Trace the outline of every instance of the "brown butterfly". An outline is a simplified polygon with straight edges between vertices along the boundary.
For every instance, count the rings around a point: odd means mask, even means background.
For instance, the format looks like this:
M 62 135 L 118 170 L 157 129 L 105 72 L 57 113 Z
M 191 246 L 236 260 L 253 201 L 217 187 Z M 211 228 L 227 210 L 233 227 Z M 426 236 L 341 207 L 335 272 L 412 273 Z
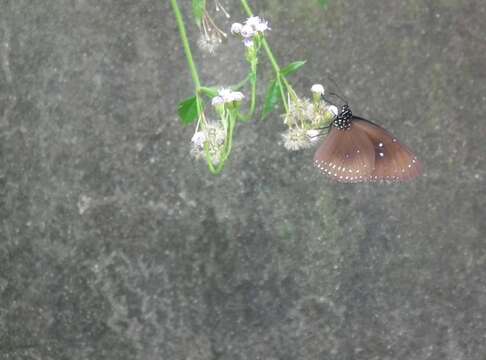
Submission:
M 336 181 L 346 183 L 384 181 L 406 181 L 411 180 L 421 174 L 421 164 L 412 151 L 405 145 L 400 143 L 393 135 L 383 128 L 365 119 L 353 115 L 348 105 L 344 104 L 331 124 L 329 133 L 325 141 L 318 148 L 314 156 L 314 165 L 324 174 Z

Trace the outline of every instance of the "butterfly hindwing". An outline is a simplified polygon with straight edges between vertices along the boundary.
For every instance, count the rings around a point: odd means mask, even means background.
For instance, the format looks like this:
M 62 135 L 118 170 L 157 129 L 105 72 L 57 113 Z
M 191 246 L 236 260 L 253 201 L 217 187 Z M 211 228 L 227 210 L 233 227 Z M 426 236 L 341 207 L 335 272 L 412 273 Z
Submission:
M 324 142 L 317 150 L 314 156 L 314 165 L 324 174 L 339 182 L 357 182 L 368 181 L 371 174 L 375 166 L 375 157 L 373 144 L 365 132 L 351 124 L 349 128 L 345 130 L 341 130 L 333 126 L 330 132 Z
M 412 151 L 405 145 L 401 143 L 389 132 L 383 128 L 367 120 L 355 116 L 352 124 L 362 132 L 366 133 L 373 145 L 375 155 L 374 170 L 370 175 L 370 181 L 406 181 L 411 180 L 421 174 L 421 164 Z

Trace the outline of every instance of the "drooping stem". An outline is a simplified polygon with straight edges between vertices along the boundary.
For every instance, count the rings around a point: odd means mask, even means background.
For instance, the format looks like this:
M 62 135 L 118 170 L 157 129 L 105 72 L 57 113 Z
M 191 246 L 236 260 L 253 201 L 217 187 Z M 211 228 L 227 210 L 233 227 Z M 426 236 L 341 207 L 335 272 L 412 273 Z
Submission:
M 214 175 L 218 175 L 224 168 L 226 160 L 228 159 L 231 152 L 232 146 L 233 135 L 237 117 L 237 112 L 233 110 L 228 111 L 230 112 L 226 112 L 224 116 L 227 122 L 227 133 L 221 154 L 216 165 L 214 165 L 212 155 L 211 157 L 210 145 L 207 143 L 204 144 L 204 152 L 207 159 L 208 168 L 210 172 Z
M 229 132 L 227 137 L 227 141 L 225 145 L 225 149 L 223 157 L 223 165 L 227 158 L 228 158 L 231 151 L 232 146 L 232 142 L 234 127 L 235 127 L 236 117 L 234 113 L 230 112 L 229 117 Z

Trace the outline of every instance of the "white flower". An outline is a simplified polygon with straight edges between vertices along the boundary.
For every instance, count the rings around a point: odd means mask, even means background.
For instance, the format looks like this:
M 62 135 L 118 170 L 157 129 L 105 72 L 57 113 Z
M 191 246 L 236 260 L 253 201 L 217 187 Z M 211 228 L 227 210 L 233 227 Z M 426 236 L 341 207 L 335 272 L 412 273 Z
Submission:
M 288 111 L 284 116 L 284 123 L 290 126 L 298 124 L 309 121 L 314 117 L 314 108 L 312 103 L 306 98 L 300 99 L 302 98 L 297 98 L 289 101 L 289 107 Z
M 310 142 L 313 143 L 317 142 L 320 140 L 319 136 L 321 133 L 319 130 L 315 129 L 310 129 L 312 130 L 307 130 L 307 132 L 306 132 Z
M 323 95 L 324 93 L 324 87 L 320 84 L 315 84 L 311 87 L 311 91 L 314 93 L 315 93 Z
M 255 31 L 253 32 L 258 32 L 262 33 L 267 30 L 271 30 L 270 29 L 268 25 L 268 22 L 258 16 L 254 16 L 249 18 L 245 21 L 245 26 L 249 26 Z
M 260 23 L 261 21 L 260 17 L 258 16 L 254 16 L 247 18 L 247 20 L 245 21 L 245 25 L 248 25 L 253 27 Z
M 240 23 L 233 23 L 231 27 L 231 33 L 236 34 L 240 34 L 243 27 L 244 26 Z
M 254 28 L 255 28 L 256 31 L 262 33 L 267 30 L 271 30 L 269 26 L 268 27 L 268 22 L 262 19 L 260 23 L 256 24 Z
M 241 35 L 243 37 L 244 45 L 247 47 L 253 47 L 253 38 L 258 34 L 263 34 L 266 30 L 270 30 L 270 27 L 268 26 L 268 22 L 261 18 L 257 16 L 252 16 L 246 20 L 244 24 L 236 23 L 232 24 L 231 31 L 232 33 Z
M 240 101 L 244 99 L 244 94 L 240 92 L 232 92 L 231 95 L 232 101 Z
M 240 101 L 244 99 L 244 97 L 243 93 L 239 92 L 232 91 L 230 88 L 221 88 L 218 92 L 218 96 L 214 97 L 212 100 L 212 105 L 214 106 L 225 103 L 229 103 L 235 101 Z
M 224 145 L 226 137 L 226 131 L 222 123 L 210 121 L 204 125 L 202 130 L 195 133 L 192 139 L 191 155 L 197 159 L 201 159 L 205 157 L 205 147 L 207 147 L 208 154 L 210 155 L 212 163 L 215 165 L 219 163 L 224 149 Z
M 224 104 L 225 101 L 224 101 L 223 97 L 219 96 L 215 96 L 216 97 L 212 98 L 212 101 L 211 102 L 212 106 L 216 106 L 219 105 Z
M 335 116 L 339 115 L 338 114 L 338 108 L 336 106 L 332 105 L 328 107 L 328 111 L 334 115 Z
M 221 97 L 224 101 L 225 103 L 231 101 L 232 91 L 230 88 L 220 88 L 220 89 L 218 92 L 219 97 Z
M 240 30 L 240 34 L 245 38 L 249 38 L 253 37 L 256 33 L 254 27 L 247 24 L 245 24 Z
M 226 131 L 223 126 L 220 122 L 212 122 L 208 123 L 204 130 L 205 132 L 206 138 L 209 143 L 214 146 L 223 144 L 226 138 Z
M 252 38 L 246 38 L 243 40 L 245 47 L 251 47 L 253 46 L 253 42 Z
M 206 139 L 206 135 L 203 131 L 199 131 L 195 133 L 191 139 L 191 141 L 194 145 L 198 147 L 202 147 Z
M 291 128 L 286 132 L 282 134 L 283 140 L 284 140 L 283 144 L 286 149 L 290 151 L 295 151 L 307 148 L 311 146 L 312 144 L 306 130 L 301 128 Z
M 203 158 L 204 154 L 204 143 L 206 140 L 206 133 L 203 131 L 197 131 L 193 136 L 191 140 L 192 145 L 190 153 L 195 159 L 199 159 Z

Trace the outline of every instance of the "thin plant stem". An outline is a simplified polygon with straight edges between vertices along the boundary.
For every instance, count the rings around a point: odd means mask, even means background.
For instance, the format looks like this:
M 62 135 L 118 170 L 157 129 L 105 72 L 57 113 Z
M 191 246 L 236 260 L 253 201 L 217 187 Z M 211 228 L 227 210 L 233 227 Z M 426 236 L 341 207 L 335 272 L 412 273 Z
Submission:
M 171 0 L 171 3 L 178 27 L 186 58 L 189 66 L 192 78 L 195 88 L 196 103 L 197 107 L 198 119 L 198 126 L 204 109 L 200 95 L 201 84 L 198 73 L 192 54 L 183 18 L 180 9 L 178 5 L 177 0 Z
M 250 107 L 247 114 L 242 114 L 238 113 L 237 117 L 242 121 L 246 121 L 250 120 L 254 113 L 256 104 L 256 89 L 257 81 L 256 77 L 257 73 L 257 60 L 253 60 L 251 63 L 251 73 L 249 74 L 247 79 L 249 79 L 251 84 L 251 92 Z
M 176 0 L 171 0 L 172 7 L 175 15 L 176 20 L 180 34 L 184 49 L 187 61 L 191 72 L 192 78 L 196 88 L 196 96 L 201 85 L 199 78 L 197 69 L 193 59 L 192 54 L 190 47 L 184 22 L 181 12 Z

